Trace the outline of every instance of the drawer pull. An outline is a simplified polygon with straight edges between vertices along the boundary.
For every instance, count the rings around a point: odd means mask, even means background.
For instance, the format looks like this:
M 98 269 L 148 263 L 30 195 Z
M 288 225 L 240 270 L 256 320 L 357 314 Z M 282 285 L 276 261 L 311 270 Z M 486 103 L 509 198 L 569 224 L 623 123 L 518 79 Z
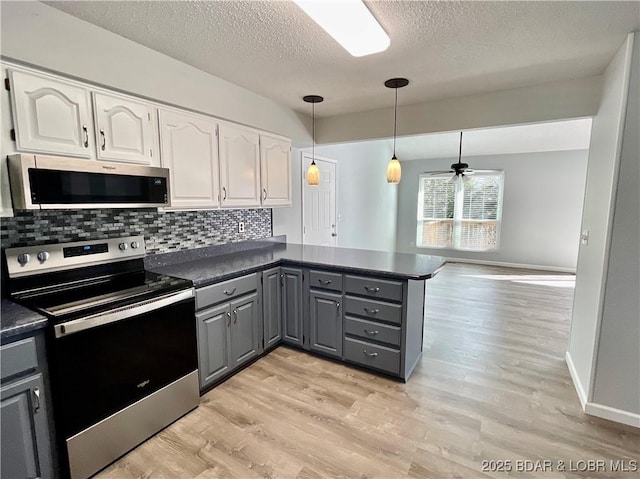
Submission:
M 367 350 L 363 350 L 364 355 L 368 357 L 376 357 L 378 356 L 378 352 L 368 353 Z
M 40 407 L 40 392 L 38 387 L 36 387 L 32 390 L 33 396 L 33 412 L 36 413 L 39 411 Z
M 378 287 L 374 287 L 364 286 L 365 290 L 369 292 L 376 293 L 380 291 L 380 288 Z
M 363 330 L 367 335 L 371 336 L 375 336 L 379 334 L 379 332 L 378 330 L 374 330 L 370 331 L 366 329 L 363 329 Z
M 379 309 L 369 309 L 365 307 L 363 308 L 367 314 L 375 315 L 379 313 L 380 312 Z
M 234 294 L 237 288 L 234 287 L 231 291 L 225 290 L 223 292 L 225 295 L 230 296 Z
M 328 285 L 332 283 L 332 281 L 330 280 L 325 280 L 319 279 L 317 280 L 321 283 L 320 284 Z

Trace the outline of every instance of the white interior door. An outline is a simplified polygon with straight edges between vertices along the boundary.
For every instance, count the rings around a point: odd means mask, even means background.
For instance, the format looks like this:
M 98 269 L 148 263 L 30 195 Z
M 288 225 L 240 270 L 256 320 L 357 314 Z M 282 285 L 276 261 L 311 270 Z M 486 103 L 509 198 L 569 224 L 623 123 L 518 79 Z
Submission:
M 311 155 L 304 152 L 302 157 L 303 185 L 303 243 L 312 245 L 335 246 L 337 242 L 336 203 L 336 172 L 337 166 L 335 160 L 320 159 L 316 156 L 315 161 L 319 169 L 320 175 L 319 185 L 315 186 L 308 185 L 306 179 L 306 171 L 311 162 Z

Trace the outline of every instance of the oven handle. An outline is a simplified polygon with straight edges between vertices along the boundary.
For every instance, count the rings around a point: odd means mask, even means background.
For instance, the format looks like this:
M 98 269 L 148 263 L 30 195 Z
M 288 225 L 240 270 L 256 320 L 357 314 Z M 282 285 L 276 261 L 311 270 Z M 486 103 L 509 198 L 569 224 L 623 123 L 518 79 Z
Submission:
M 157 298 L 136 303 L 106 312 L 93 315 L 56 325 L 54 328 L 56 338 L 65 337 L 78 332 L 115 322 L 128 318 L 163 308 L 178 302 L 189 299 L 194 297 L 194 288 L 175 293 L 171 293 Z

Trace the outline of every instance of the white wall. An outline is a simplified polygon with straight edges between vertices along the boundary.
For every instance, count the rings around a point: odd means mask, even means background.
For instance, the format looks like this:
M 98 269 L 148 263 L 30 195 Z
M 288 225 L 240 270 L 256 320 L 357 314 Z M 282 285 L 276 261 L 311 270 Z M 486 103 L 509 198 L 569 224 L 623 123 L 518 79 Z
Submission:
M 640 301 L 638 291 L 640 283 L 640 76 L 640 35 L 636 35 L 631 70 L 631 76 L 621 152 L 621 156 L 611 234 L 611 245 L 605 287 L 604 302 L 596 360 L 592 403 L 640 415 Z
M 460 258 L 470 260 L 539 266 L 552 269 L 571 270 L 575 268 L 577 257 L 581 214 L 588 155 L 588 150 L 528 153 L 466 157 L 462 160 L 475 169 L 492 169 L 501 170 L 505 172 L 503 199 L 502 221 L 499 252 L 467 252 L 448 249 L 416 248 L 418 174 L 429 171 L 447 171 L 458 158 L 433 159 L 403 162 L 404 177 L 399 189 L 397 231 L 397 251 L 441 255 L 451 258 Z
M 598 112 L 593 121 L 582 222 L 582 230 L 590 231 L 588 245 L 581 245 L 579 249 L 572 321 L 567 359 L 578 394 L 583 404 L 591 399 L 597 337 L 602 311 L 604 284 L 609 256 L 610 233 L 613 216 L 613 204 L 622 143 L 622 134 L 628 91 L 633 36 L 631 34 L 605 70 L 603 92 Z M 635 184 L 637 189 L 638 181 L 636 176 Z
M 315 147 L 316 155 L 336 160 L 338 164 L 337 176 L 338 180 L 337 196 L 338 206 L 338 229 L 337 246 L 342 247 L 386 251 L 394 251 L 396 238 L 395 233 L 397 201 L 397 185 L 388 184 L 386 180 L 386 168 L 392 153 L 388 148 L 380 148 L 367 142 Z
M 298 142 L 308 144 L 310 137 L 308 131 L 309 119 L 285 106 L 136 43 L 41 3 L 33 1 L 22 2 L 2 1 L 0 5 L 1 55 L 5 58 L 48 69 L 107 87 L 120 90 L 287 136 Z
M 476 128 L 522 124 L 593 116 L 597 111 L 602 85 L 602 76 L 588 78 L 547 83 L 532 86 L 403 106 L 398 107 L 398 134 L 402 136 L 434 132 L 466 130 Z M 389 137 L 393 116 L 393 108 L 387 108 L 318 119 L 316 127 L 317 143 L 321 144 L 382 138 Z

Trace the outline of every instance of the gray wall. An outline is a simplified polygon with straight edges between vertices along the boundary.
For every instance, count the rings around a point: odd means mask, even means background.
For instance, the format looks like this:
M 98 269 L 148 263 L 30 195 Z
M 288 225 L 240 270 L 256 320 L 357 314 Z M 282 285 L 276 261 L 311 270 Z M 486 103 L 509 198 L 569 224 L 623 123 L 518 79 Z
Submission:
M 640 35 L 636 35 L 631 70 L 631 77 L 623 137 L 622 149 L 611 235 L 611 246 L 605 286 L 604 304 L 597 353 L 594 383 L 593 402 L 621 410 L 640 414 L 640 301 L 638 291 L 640 280 L 640 151 L 639 143 L 640 123 Z
M 583 403 L 588 401 L 591 396 L 597 338 L 602 311 L 603 290 L 609 251 L 611 222 L 613 217 L 613 205 L 618 166 L 620 162 L 621 141 L 628 87 L 632 41 L 630 36 L 621 47 L 606 69 L 602 96 L 598 112 L 593 120 L 581 230 L 590 232 L 588 245 L 580 245 L 578 257 L 576 282 L 569 344 L 567 357 L 578 393 Z M 639 182 L 636 176 L 636 188 Z
M 418 175 L 427 171 L 446 171 L 457 158 L 403 162 L 403 180 L 400 185 L 398 203 L 397 236 L 397 251 L 442 255 L 453 258 L 481 261 L 519 264 L 571 270 L 576 267 L 581 216 L 588 154 L 587 150 L 566 151 L 468 157 L 463 158 L 472 168 L 501 170 L 505 171 L 502 222 L 499 252 L 466 252 L 447 249 L 429 249 L 416 247 Z

